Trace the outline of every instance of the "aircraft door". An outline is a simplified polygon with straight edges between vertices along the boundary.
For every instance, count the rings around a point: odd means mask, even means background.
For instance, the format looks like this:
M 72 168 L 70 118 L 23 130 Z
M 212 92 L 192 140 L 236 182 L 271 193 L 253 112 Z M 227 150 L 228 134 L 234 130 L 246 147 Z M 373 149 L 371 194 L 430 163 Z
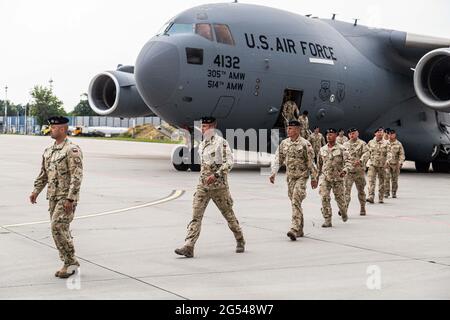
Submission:
M 302 106 L 303 91 L 288 88 L 284 90 L 283 96 L 281 101 L 280 112 L 276 123 L 274 127 L 277 128 L 284 128 L 285 124 L 285 121 L 283 117 L 283 108 L 285 103 L 289 100 L 290 100 L 294 101 L 297 105 L 299 109 L 299 113 L 297 117 L 301 115 L 302 111 L 303 111 Z

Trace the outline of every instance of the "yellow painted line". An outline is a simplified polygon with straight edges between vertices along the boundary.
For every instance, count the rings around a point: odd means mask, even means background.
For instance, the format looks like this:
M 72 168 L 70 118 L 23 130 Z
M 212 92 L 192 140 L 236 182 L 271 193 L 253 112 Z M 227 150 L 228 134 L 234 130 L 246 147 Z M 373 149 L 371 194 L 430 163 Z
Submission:
M 162 199 L 139 205 L 127 208 L 114 210 L 100 213 L 81 216 L 73 218 L 75 220 L 79 220 L 83 219 L 94 218 L 104 216 L 117 214 L 134 210 L 136 210 L 165 203 L 175 200 L 179 198 L 184 195 L 185 191 L 183 190 L 174 190 L 170 195 Z M 46 221 L 41 221 L 26 223 L 10 225 L 0 226 L 3 228 L 7 228 L 27 226 L 43 224 L 50 223 L 47 219 Z

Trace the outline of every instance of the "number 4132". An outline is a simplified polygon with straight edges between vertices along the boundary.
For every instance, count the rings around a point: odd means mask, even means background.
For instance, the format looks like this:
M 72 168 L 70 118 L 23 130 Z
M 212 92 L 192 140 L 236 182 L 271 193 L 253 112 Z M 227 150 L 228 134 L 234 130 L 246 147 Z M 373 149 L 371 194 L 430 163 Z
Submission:
M 240 65 L 239 67 L 240 62 L 240 58 L 238 57 L 234 57 L 221 55 L 217 55 L 214 61 L 214 64 L 222 68 L 227 68 L 232 69 L 230 68 L 236 69 L 240 69 Z

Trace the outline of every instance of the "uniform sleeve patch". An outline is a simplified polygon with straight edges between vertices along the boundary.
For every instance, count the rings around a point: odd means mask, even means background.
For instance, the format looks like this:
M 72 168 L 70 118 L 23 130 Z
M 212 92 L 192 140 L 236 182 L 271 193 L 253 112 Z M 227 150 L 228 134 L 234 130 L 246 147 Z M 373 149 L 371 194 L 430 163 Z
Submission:
M 72 152 L 74 153 L 78 153 L 78 149 L 76 148 L 72 148 Z

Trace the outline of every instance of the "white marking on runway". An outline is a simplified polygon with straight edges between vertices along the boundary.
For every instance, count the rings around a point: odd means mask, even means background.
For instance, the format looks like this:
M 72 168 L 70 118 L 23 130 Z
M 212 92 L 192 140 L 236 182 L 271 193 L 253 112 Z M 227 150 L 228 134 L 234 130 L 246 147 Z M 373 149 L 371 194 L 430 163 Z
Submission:
M 162 199 L 154 201 L 140 205 L 127 208 L 114 210 L 100 213 L 75 217 L 74 220 L 78 220 L 98 217 L 117 214 L 125 212 L 139 209 L 157 205 L 172 201 L 177 199 L 184 195 L 185 191 L 183 190 L 174 190 L 170 195 Z M 50 223 L 47 219 L 46 221 L 41 221 L 26 223 L 9 225 L 1 226 L 3 228 L 7 228 L 27 226 L 43 224 Z

